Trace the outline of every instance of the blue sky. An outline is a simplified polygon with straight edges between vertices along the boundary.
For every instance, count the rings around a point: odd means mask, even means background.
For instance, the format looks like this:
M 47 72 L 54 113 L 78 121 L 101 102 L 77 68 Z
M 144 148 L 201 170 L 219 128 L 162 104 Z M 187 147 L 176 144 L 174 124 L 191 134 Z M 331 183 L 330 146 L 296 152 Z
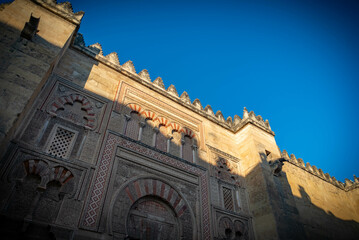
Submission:
M 104 54 L 116 51 L 122 63 L 132 59 L 138 72 L 143 69 L 148 70 L 153 81 L 158 75 L 163 78 L 166 87 L 173 83 L 180 94 L 186 90 L 192 100 L 199 98 L 203 106 L 211 105 L 214 111 L 221 110 L 225 117 L 237 115 L 242 116 L 243 106 L 270 121 L 272 129 L 276 134 L 276 141 L 281 150 L 285 149 L 342 181 L 346 178 L 353 179 L 353 174 L 359 175 L 359 166 L 357 154 L 359 150 L 359 106 L 358 82 L 359 76 L 359 3 L 355 1 L 228 1 L 160 1 L 80 1 L 72 0 L 74 11 L 84 10 L 85 14 L 80 30 L 83 34 L 88 45 L 98 42 L 103 46 Z
M 358 82 L 359 76 L 359 2 L 346 0 L 336 1 L 309 1 L 305 0 L 291 1 L 165 1 L 83 1 L 71 0 L 74 11 L 84 10 L 85 14 L 79 32 L 83 33 L 87 45 L 98 42 L 102 45 L 105 55 L 111 52 L 117 51 L 121 65 L 128 60 L 134 61 L 137 72 L 147 68 L 152 80 L 161 75 L 166 88 L 173 83 L 180 94 L 187 91 L 192 101 L 198 97 L 203 106 L 211 105 L 214 111 L 221 110 L 225 117 L 237 115 L 242 116 L 243 106 L 269 120 L 278 145 L 281 150 L 285 149 L 342 181 L 346 178 L 353 179 L 353 174 L 359 175 L 359 166 L 357 153 L 359 149 L 359 106 Z

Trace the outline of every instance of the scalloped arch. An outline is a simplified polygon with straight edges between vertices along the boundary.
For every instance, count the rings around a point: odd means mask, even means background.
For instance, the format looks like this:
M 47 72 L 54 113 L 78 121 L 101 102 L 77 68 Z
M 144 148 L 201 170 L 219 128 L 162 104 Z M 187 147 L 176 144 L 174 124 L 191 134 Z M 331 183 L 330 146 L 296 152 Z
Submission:
M 86 112 L 86 116 L 84 117 L 87 121 L 87 124 L 83 127 L 88 128 L 93 130 L 95 127 L 95 119 L 96 121 L 95 113 L 92 106 L 91 105 L 90 101 L 85 97 L 79 94 L 71 94 L 69 95 L 60 97 L 50 105 L 50 109 L 49 113 L 55 116 L 57 116 L 57 111 L 61 109 L 64 109 L 65 104 L 69 104 L 72 105 L 77 101 L 81 103 L 82 104 L 81 109 L 85 110 Z

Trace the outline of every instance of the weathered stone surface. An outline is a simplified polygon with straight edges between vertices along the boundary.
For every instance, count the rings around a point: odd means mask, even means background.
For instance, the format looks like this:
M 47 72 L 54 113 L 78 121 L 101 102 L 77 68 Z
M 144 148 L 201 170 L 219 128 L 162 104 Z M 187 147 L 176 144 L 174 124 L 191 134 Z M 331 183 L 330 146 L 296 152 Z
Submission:
M 1 140 L 0 183 L 0 232 L 14 239 L 30 238 L 47 239 L 54 236 L 59 239 L 107 239 L 144 238 L 144 234 L 155 240 L 160 234 L 176 239 L 353 239 L 359 235 L 359 182 L 357 177 L 342 183 L 323 171 L 284 151 L 280 152 L 268 121 L 244 108 L 243 117 L 236 116 L 225 119 L 220 110 L 215 114 L 209 105 L 203 108 L 198 98 L 192 102 L 186 91 L 179 96 L 173 84 L 166 90 L 160 77 L 151 82 L 147 69 L 137 74 L 132 62 L 128 61 L 120 66 L 116 52 L 104 57 L 100 43 L 86 47 L 82 36 L 75 33 L 83 13 L 73 13 L 71 4 L 51 1 L 16 0 L 1 10 L 0 59 L 1 90 L 0 95 L 0 134 Z M 31 13 L 40 19 L 40 31 L 29 41 L 19 36 Z

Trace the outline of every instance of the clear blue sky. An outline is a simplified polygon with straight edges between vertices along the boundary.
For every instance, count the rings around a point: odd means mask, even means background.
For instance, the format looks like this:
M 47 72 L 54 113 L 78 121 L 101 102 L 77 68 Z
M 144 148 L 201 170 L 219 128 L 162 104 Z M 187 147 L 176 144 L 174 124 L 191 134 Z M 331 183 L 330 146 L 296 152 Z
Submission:
M 225 117 L 237 115 L 242 116 L 243 106 L 269 120 L 279 147 L 314 165 L 342 181 L 346 178 L 353 179 L 353 174 L 359 175 L 359 122 L 359 82 L 359 1 L 338 0 L 312 1 L 305 0 L 291 1 L 248 1 L 138 1 L 97 1 L 91 0 L 85 1 L 71 0 L 74 11 L 84 10 L 85 14 L 79 32 L 83 33 L 87 45 L 99 42 L 103 47 L 105 55 L 114 51 L 118 53 L 121 65 L 128 60 L 133 60 L 137 73 L 143 69 L 148 70 L 153 81 L 158 75 L 163 78 L 166 88 L 173 83 L 180 94 L 186 90 L 192 100 L 199 98 L 203 106 L 211 105 L 214 111 L 221 110 Z

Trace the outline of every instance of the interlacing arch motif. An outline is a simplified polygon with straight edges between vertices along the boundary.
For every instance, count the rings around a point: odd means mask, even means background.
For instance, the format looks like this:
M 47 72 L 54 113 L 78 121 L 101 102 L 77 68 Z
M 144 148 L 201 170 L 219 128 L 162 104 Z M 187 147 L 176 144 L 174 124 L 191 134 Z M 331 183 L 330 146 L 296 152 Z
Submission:
M 94 129 L 96 124 L 95 125 L 96 120 L 95 113 L 91 104 L 89 100 L 85 97 L 81 95 L 77 94 L 70 94 L 72 95 L 64 96 L 60 97 L 50 105 L 50 108 L 49 113 L 54 116 L 57 116 L 57 111 L 60 110 L 64 110 L 66 104 L 73 105 L 76 101 L 81 103 L 81 109 L 85 111 L 86 111 L 86 116 L 83 117 L 87 120 L 87 122 L 84 127 L 92 130 Z
M 26 176 L 29 175 L 36 175 L 40 177 L 41 181 L 39 187 L 45 188 L 48 183 L 52 181 L 56 181 L 63 185 L 70 181 L 74 176 L 71 171 L 66 168 L 62 166 L 57 166 L 50 168 L 49 164 L 42 160 L 27 160 L 23 162 L 23 165 L 26 172 Z

